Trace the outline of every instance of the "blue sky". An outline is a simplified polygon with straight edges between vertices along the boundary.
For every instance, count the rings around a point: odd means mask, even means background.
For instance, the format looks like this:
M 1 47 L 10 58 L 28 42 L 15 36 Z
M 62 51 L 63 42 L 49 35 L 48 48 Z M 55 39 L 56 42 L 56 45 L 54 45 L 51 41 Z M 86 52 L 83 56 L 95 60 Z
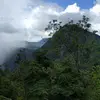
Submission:
M 94 6 L 93 5 L 94 0 L 46 0 L 50 2 L 56 3 L 61 6 L 65 8 L 67 6 L 76 2 L 78 5 L 79 7 L 80 5 L 81 9 L 88 9 Z

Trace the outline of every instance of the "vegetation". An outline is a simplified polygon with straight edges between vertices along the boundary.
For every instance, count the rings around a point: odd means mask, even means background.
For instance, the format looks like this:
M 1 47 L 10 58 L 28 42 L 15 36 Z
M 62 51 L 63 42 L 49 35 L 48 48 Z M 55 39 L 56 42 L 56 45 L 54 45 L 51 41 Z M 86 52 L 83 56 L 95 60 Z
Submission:
M 30 61 L 26 60 L 27 61 L 22 61 L 21 59 L 20 64 L 18 68 L 15 71 L 11 72 L 8 70 L 0 70 L 0 100 L 100 100 L 100 58 L 99 56 L 100 52 L 100 48 L 99 44 L 100 44 L 99 36 L 95 35 L 94 32 L 89 32 L 90 25 L 88 21 L 90 20 L 86 17 L 84 16 L 82 17 L 84 18 L 77 23 L 73 23 L 75 22 L 71 21 L 64 26 L 57 30 L 56 31 L 56 32 L 50 40 L 40 49 L 35 52 L 36 56 L 34 60 Z

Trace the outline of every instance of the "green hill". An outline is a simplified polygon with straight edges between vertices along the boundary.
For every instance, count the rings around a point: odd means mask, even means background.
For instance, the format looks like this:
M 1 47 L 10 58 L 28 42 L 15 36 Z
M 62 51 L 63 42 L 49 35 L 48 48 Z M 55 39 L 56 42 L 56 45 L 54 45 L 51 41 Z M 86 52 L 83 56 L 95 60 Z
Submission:
M 52 38 L 50 38 L 44 46 L 40 49 L 39 48 L 39 52 L 44 52 L 44 56 L 45 55 L 50 59 L 54 61 L 55 60 L 62 60 L 66 57 L 71 56 L 75 59 L 78 59 L 80 64 L 85 66 L 85 64 L 88 64 L 88 68 L 90 66 L 99 65 L 100 63 L 100 51 L 99 53 L 100 47 L 100 36 L 99 36 L 93 32 L 89 32 L 89 31 L 77 26 L 76 24 L 70 24 L 72 25 L 67 24 L 61 28 L 60 29 L 60 30 L 55 33 Z M 75 57 L 77 56 L 78 58 Z

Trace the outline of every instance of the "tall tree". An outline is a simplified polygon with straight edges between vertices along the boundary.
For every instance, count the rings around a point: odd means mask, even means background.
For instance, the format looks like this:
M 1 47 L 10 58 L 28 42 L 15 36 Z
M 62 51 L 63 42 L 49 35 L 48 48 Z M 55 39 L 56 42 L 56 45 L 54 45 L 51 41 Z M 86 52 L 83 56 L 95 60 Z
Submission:
M 57 20 L 53 20 L 51 21 L 50 21 L 48 25 L 45 29 L 45 31 L 50 31 L 49 37 L 50 36 L 51 36 L 57 31 L 61 28 L 61 23 L 63 22 L 58 22 Z

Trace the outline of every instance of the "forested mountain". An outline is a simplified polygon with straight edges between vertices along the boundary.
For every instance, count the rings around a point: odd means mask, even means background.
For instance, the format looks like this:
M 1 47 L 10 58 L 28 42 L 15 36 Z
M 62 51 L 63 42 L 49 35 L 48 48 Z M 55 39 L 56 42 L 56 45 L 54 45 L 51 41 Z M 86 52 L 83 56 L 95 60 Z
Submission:
M 42 47 L 38 49 L 33 53 L 34 59 L 28 60 L 30 59 L 23 60 L 19 59 L 19 66 L 12 72 L 6 69 L 7 70 L 0 70 L 0 100 L 100 100 L 100 48 L 100 37 L 94 33 L 97 31 L 90 32 L 89 29 L 91 25 L 88 23 L 89 19 L 83 15 L 83 19 L 81 20 L 77 23 L 73 23 L 73 21 L 70 22 L 63 26 L 64 27 L 61 26 L 53 36 L 53 37 L 48 40 Z
M 81 27 L 77 26 L 77 24 L 73 24 L 69 22 L 69 23 L 63 26 L 60 30 L 56 32 L 57 33 L 53 35 L 53 37 L 48 40 L 45 45 L 42 46 L 42 48 L 40 48 L 39 52 L 44 52 L 47 57 L 52 60 L 61 60 L 65 58 L 66 57 L 71 56 L 75 59 L 79 60 L 78 62 L 82 64 L 88 64 L 86 63 L 92 64 L 92 66 L 96 64 L 99 65 L 100 63 L 100 59 L 99 61 L 100 55 L 100 51 L 99 53 L 100 47 L 100 36 L 94 33 L 97 31 L 90 32 L 88 29 L 85 29 Z M 76 57 L 77 55 L 77 59 Z

